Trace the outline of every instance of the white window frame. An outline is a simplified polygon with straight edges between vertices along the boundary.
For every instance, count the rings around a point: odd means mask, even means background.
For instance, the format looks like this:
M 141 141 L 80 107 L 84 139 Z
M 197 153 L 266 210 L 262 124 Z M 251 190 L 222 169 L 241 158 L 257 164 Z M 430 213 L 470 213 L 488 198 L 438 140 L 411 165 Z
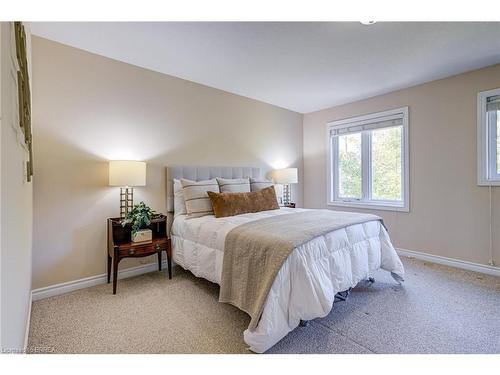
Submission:
M 479 92 L 477 96 L 477 162 L 478 160 L 477 173 L 478 185 L 483 186 L 500 186 L 500 174 L 497 173 L 496 162 L 496 126 L 488 126 L 486 106 L 488 97 L 500 95 L 500 88 L 497 89 Z
M 399 108 L 330 122 L 326 124 L 327 156 L 327 205 L 333 206 L 396 211 L 409 212 L 409 111 L 407 106 Z M 402 119 L 402 146 L 403 148 L 401 156 L 402 186 L 402 200 L 397 202 L 392 201 L 372 200 L 369 195 L 371 192 L 371 133 L 367 131 L 361 131 L 362 143 L 362 170 L 367 172 L 362 173 L 362 199 L 348 199 L 338 197 L 338 161 L 334 154 L 337 150 L 337 137 L 331 137 L 331 130 L 353 126 L 367 124 L 391 117 Z

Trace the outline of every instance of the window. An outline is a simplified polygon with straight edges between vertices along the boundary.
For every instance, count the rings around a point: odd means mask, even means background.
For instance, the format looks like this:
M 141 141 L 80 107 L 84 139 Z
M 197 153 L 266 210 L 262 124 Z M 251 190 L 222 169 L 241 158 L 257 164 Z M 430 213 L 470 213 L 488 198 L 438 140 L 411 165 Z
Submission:
M 478 148 L 478 185 L 500 185 L 500 89 L 479 92 L 477 101 L 478 117 L 477 133 Z
M 327 123 L 327 132 L 329 156 L 328 171 L 328 205 L 381 209 L 403 211 L 409 212 L 408 133 L 408 107 Z

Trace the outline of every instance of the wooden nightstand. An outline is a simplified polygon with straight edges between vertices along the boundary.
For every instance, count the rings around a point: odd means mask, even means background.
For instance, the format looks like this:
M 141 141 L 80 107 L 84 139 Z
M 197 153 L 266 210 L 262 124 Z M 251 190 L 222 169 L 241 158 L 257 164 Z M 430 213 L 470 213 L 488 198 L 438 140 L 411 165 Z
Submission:
M 149 256 L 157 254 L 159 271 L 161 271 L 161 257 L 162 251 L 166 251 L 169 279 L 172 279 L 171 266 L 171 259 L 172 255 L 171 248 L 171 241 L 167 236 L 166 217 L 162 215 L 153 219 L 149 228 L 152 230 L 153 240 L 146 243 L 139 243 L 131 242 L 131 226 L 129 225 L 122 227 L 120 218 L 108 218 L 108 242 L 107 265 L 107 282 L 110 283 L 111 273 L 111 266 L 113 263 L 113 294 L 116 294 L 118 267 L 119 262 L 125 258 L 134 257 L 132 258 Z

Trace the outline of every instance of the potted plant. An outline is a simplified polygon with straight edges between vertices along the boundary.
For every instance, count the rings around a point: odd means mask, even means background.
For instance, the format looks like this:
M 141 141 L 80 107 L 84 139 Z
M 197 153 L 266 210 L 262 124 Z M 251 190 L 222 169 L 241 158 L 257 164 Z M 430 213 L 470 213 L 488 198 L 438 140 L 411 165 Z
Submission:
M 132 242 L 137 242 L 152 241 L 152 231 L 147 228 L 151 225 L 151 221 L 156 212 L 149 207 L 142 201 L 138 204 L 134 205 L 133 209 L 128 213 L 126 217 L 121 223 L 124 228 L 128 224 L 132 224 L 131 237 Z

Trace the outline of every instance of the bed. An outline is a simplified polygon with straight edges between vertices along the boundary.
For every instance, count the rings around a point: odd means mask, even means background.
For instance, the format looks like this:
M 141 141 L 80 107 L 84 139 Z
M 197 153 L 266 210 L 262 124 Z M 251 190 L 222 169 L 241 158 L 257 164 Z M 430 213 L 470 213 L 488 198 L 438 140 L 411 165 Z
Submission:
M 404 268 L 391 243 L 388 233 L 380 221 L 374 220 L 339 229 L 317 237 L 295 248 L 286 259 L 273 282 L 257 325 L 254 329 L 246 329 L 243 334 L 244 340 L 252 351 L 262 354 L 299 325 L 303 321 L 325 316 L 330 312 L 337 293 L 347 290 L 355 286 L 361 281 L 369 278 L 374 271 L 380 268 L 391 272 L 396 281 L 401 282 L 404 276 Z M 247 223 L 271 217 L 315 210 L 284 208 L 277 210 L 265 211 L 221 218 L 210 215 L 197 218 L 188 218 L 184 215 L 178 215 L 173 219 L 170 232 L 171 236 L 174 262 L 195 275 L 220 285 L 224 255 L 224 245 L 227 234 L 233 229 Z M 167 169 L 167 188 L 169 211 L 172 211 L 172 178 L 185 178 L 197 181 L 216 177 L 231 178 L 240 178 L 244 176 L 260 177 L 260 170 L 256 168 L 234 168 L 176 167 Z

